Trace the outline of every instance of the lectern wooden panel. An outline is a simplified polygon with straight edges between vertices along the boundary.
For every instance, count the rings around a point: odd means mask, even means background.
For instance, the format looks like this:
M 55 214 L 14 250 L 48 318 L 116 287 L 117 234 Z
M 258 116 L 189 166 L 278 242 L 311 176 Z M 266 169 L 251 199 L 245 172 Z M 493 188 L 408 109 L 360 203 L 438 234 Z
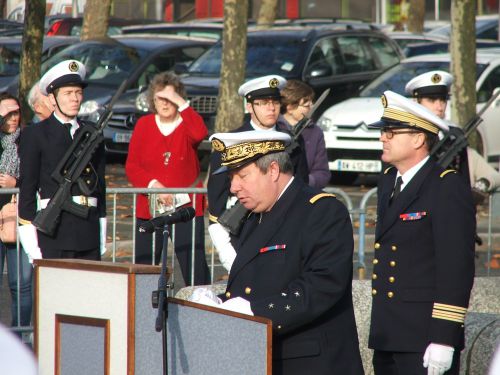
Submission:
M 39 362 L 40 374 L 93 374 L 162 374 L 162 349 L 161 334 L 154 330 L 157 311 L 151 307 L 151 292 L 157 289 L 160 267 L 154 266 L 75 260 L 37 260 L 35 271 L 36 282 L 35 297 L 35 350 Z

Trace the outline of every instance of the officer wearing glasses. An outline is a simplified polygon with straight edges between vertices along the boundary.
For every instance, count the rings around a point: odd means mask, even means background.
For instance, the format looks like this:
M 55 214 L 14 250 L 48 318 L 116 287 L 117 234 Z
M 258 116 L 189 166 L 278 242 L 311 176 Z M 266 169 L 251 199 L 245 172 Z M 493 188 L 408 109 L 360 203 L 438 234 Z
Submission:
M 447 123 L 416 102 L 390 91 L 386 91 L 383 96 L 384 113 L 380 121 L 369 126 L 381 129 L 380 139 L 383 144 L 382 161 L 392 165 L 383 172 L 379 181 L 378 190 L 377 222 L 375 238 L 372 283 L 372 309 L 369 345 L 374 351 L 373 363 L 376 375 L 427 374 L 459 374 L 460 351 L 464 348 L 464 323 L 474 276 L 474 250 L 475 212 L 470 188 L 456 170 L 443 170 L 429 155 L 429 151 L 438 139 L 438 131 L 449 131 Z
M 239 95 L 244 97 L 246 101 L 245 107 L 248 114 L 242 126 L 233 131 L 236 132 L 256 130 L 265 131 L 281 131 L 289 133 L 287 127 L 278 125 L 277 121 L 280 114 L 281 94 L 280 90 L 285 86 L 286 79 L 278 75 L 269 75 L 250 80 L 241 85 L 238 91 Z M 219 258 L 224 267 L 229 271 L 235 255 L 234 250 L 229 243 L 229 235 L 216 220 L 226 210 L 230 193 L 230 183 L 227 173 L 222 173 L 216 175 L 210 174 L 207 187 L 209 206 L 210 234 L 219 254 Z M 294 148 L 290 156 L 294 167 L 294 174 L 307 184 L 309 173 L 304 148 L 304 143 L 301 136 L 298 140 L 299 147 Z M 210 163 L 210 171 L 215 171 L 221 167 L 221 153 L 212 151 Z M 230 249 L 226 252 L 221 249 L 228 244 Z M 229 254 L 226 259 L 225 253 Z

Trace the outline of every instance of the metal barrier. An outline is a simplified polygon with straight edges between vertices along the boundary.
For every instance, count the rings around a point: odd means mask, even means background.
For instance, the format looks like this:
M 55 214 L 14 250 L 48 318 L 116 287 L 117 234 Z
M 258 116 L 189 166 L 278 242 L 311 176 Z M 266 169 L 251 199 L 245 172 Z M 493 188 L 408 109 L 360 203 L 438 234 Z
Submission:
M 206 188 L 167 188 L 157 189 L 135 188 L 107 188 L 108 214 L 111 208 L 111 212 L 108 216 L 108 228 L 111 235 L 111 253 L 110 260 L 114 262 L 126 260 L 135 261 L 135 230 L 137 223 L 135 215 L 138 194 L 181 193 L 193 193 L 193 204 L 196 204 L 196 194 L 206 194 Z M 366 230 L 367 206 L 369 199 L 376 195 L 376 187 L 363 194 L 358 208 L 354 208 L 353 201 L 346 192 L 338 188 L 325 188 L 326 192 L 335 194 L 339 199 L 343 201 L 350 213 L 352 221 L 359 218 L 359 227 L 357 232 L 359 241 L 357 250 L 358 256 L 358 272 L 360 280 L 364 278 L 366 267 L 365 260 Z M 131 234 L 130 255 L 121 256 L 117 255 L 118 234 L 117 225 L 120 220 L 118 216 L 118 200 L 131 195 L 131 200 L 125 202 L 125 207 L 130 210 L 131 219 L 127 219 L 123 224 L 130 226 Z M 488 266 L 487 275 L 490 276 L 490 266 L 492 255 L 493 222 L 500 217 L 500 190 L 490 195 L 489 202 L 488 233 L 487 243 L 488 247 Z M 216 267 L 223 267 L 215 260 L 215 252 L 212 246 L 209 265 L 211 276 L 211 282 L 214 283 L 214 271 Z M 169 265 L 172 269 L 171 286 L 171 295 L 175 286 L 175 262 L 174 251 L 169 251 Z M 191 283 L 193 285 L 195 248 L 194 233 L 195 228 L 193 226 L 191 256 L 193 260 L 191 266 Z M 18 326 L 11 328 L 18 332 L 32 332 L 33 328 L 29 326 Z M 0 194 L 18 194 L 18 188 L 12 189 L 0 189 Z M 18 263 L 22 251 L 18 238 L 16 247 Z M 18 293 L 17 316 L 20 323 L 20 293 Z M 17 271 L 17 290 L 20 290 L 20 271 L 18 266 Z M 173 233 L 170 249 L 175 246 L 175 237 Z M 152 253 L 154 258 L 154 235 L 153 237 Z

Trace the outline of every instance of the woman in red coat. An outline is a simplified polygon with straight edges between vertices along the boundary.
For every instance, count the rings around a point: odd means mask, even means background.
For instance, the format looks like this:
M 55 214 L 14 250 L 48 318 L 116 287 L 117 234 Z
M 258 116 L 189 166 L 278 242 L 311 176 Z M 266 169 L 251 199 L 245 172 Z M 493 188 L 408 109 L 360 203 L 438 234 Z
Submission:
M 149 86 L 148 96 L 153 113 L 142 117 L 138 120 L 131 138 L 126 166 L 127 177 L 134 187 L 149 188 L 175 188 L 202 187 L 197 149 L 200 143 L 207 135 L 207 129 L 200 115 L 193 110 L 185 99 L 185 88 L 176 75 L 165 71 L 155 76 Z M 209 283 L 209 273 L 204 250 L 204 220 L 205 196 L 197 194 L 193 205 L 193 195 L 189 194 L 190 204 L 196 208 L 196 220 L 175 224 L 175 250 L 186 285 L 191 283 L 192 228 L 195 224 L 195 260 L 194 285 Z M 137 196 L 137 219 L 135 257 L 136 263 L 152 264 L 152 234 L 139 232 L 137 228 L 151 217 L 147 194 L 142 194 Z M 158 194 L 157 198 L 160 204 L 166 207 L 178 206 L 180 195 L 166 194 Z M 155 263 L 159 263 L 163 239 L 161 230 L 156 230 Z

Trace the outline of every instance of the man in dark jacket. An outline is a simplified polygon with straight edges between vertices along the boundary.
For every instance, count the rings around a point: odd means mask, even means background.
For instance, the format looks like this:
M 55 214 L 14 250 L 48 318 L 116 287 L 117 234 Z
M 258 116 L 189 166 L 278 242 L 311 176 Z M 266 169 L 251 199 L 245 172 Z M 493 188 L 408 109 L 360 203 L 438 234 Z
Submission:
M 382 175 L 379 181 L 374 265 L 372 279 L 372 313 L 368 347 L 374 349 L 373 365 L 377 375 L 446 374 L 459 374 L 460 351 L 464 346 L 464 323 L 474 276 L 474 250 L 475 216 L 470 187 L 465 182 L 454 170 L 443 170 L 428 154 L 437 140 L 439 130 L 448 132 L 448 125 L 444 121 L 422 106 L 393 92 L 385 91 L 383 98 L 384 111 L 381 121 L 370 126 L 382 129 L 380 139 L 383 144 L 382 161 L 392 165 Z
M 222 168 L 214 173 L 227 169 L 231 179 L 231 191 L 243 206 L 251 212 L 235 242 L 237 254 L 231 269 L 222 308 L 271 319 L 273 326 L 273 374 L 319 374 L 363 374 L 351 293 L 353 241 L 352 228 L 348 211 L 334 196 L 308 186 L 293 174 L 293 166 L 285 149 L 290 140 L 289 135 L 281 132 L 249 132 L 214 134 L 211 139 L 214 149 L 220 151 L 222 158 Z
M 104 176 L 105 163 L 103 145 L 98 149 L 83 172 L 80 183 L 75 183 L 71 188 L 72 203 L 88 207 L 89 211 L 88 217 L 84 218 L 63 210 L 54 235 L 50 235 L 37 230 L 32 223 L 38 209 L 44 209 L 60 186 L 52 176 L 61 160 L 71 146 L 74 137 L 85 127 L 93 127 L 94 124 L 82 122 L 76 118 L 83 99 L 85 68 L 83 64 L 75 60 L 66 60 L 56 65 L 46 72 L 39 82 L 42 94 L 47 95 L 55 109 L 51 116 L 37 124 L 26 128 L 22 133 L 19 150 L 20 158 L 19 233 L 23 247 L 31 259 L 44 258 L 74 258 L 100 260 L 101 253 L 105 251 L 106 227 L 105 183 Z M 40 199 L 37 204 L 37 194 Z

